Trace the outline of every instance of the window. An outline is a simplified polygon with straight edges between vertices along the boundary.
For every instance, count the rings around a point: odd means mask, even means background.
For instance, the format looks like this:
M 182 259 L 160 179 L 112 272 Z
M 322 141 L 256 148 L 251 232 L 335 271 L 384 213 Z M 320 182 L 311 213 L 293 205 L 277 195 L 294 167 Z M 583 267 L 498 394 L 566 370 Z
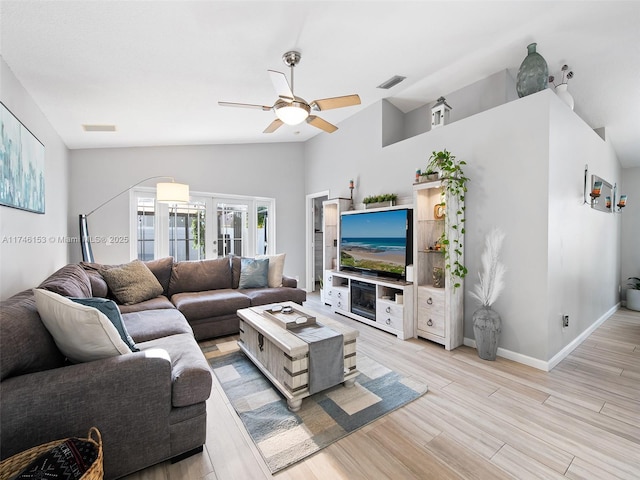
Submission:
M 275 253 L 275 200 L 267 198 L 206 194 L 191 194 L 191 203 L 183 205 L 168 205 L 155 202 L 155 190 L 141 187 L 133 191 L 131 199 L 132 218 L 136 218 L 131 227 L 132 249 L 131 256 L 144 261 L 172 255 L 177 261 L 224 257 L 228 255 L 249 256 Z

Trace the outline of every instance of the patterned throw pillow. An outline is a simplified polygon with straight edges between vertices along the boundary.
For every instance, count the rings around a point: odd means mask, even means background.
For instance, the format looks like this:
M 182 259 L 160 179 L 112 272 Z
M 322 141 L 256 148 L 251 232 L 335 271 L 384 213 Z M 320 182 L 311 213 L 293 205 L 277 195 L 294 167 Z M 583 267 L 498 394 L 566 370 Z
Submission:
M 100 271 L 116 299 L 123 305 L 129 305 L 139 303 L 157 297 L 163 293 L 163 287 L 147 266 L 139 260 L 135 260 L 119 267 L 104 269 Z
M 91 442 L 76 438 L 71 438 L 66 440 L 62 443 L 43 453 L 34 460 L 15 478 L 17 480 L 54 479 L 77 480 L 81 478 L 87 470 L 91 467 L 98 457 L 98 448 Z

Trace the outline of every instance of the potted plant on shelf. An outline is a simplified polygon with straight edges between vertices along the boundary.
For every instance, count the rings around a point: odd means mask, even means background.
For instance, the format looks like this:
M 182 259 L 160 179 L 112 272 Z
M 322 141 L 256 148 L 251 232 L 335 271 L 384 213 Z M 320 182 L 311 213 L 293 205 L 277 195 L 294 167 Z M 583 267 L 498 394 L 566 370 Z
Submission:
M 640 311 L 640 278 L 636 277 L 628 277 L 629 282 L 626 284 L 630 287 L 626 291 L 626 307 L 631 310 Z
M 363 201 L 365 209 L 378 208 L 391 206 L 395 205 L 395 202 L 397 198 L 397 194 L 382 194 L 380 195 L 364 197 Z
M 465 208 L 464 204 L 465 194 L 467 190 L 466 183 L 469 179 L 464 175 L 463 168 L 466 162 L 458 160 L 447 149 L 438 152 L 433 151 L 427 166 L 427 171 L 438 171 L 443 189 L 443 204 L 448 196 L 449 213 L 447 220 L 449 228 L 444 230 L 439 242 L 445 248 L 445 268 L 448 269 L 453 279 L 452 285 L 455 289 L 460 286 L 462 282 L 454 280 L 457 278 L 461 280 L 466 276 L 467 270 L 463 262 L 463 245 L 460 237 L 465 233 L 464 224 L 465 220 L 464 216 Z M 452 234 L 447 234 L 448 229 Z
M 435 170 L 431 169 L 427 169 L 426 171 L 421 174 L 422 182 L 433 181 L 437 180 L 439 177 L 439 172 Z
M 504 276 L 506 269 L 499 259 L 500 252 L 504 238 L 504 233 L 495 227 L 486 237 L 485 250 L 481 256 L 482 270 L 479 274 L 479 281 L 470 292 L 471 296 L 480 301 L 481 305 L 473 314 L 473 328 L 476 342 L 476 346 L 479 357 L 485 360 L 495 360 L 501 331 L 501 316 L 491 308 L 504 288 Z

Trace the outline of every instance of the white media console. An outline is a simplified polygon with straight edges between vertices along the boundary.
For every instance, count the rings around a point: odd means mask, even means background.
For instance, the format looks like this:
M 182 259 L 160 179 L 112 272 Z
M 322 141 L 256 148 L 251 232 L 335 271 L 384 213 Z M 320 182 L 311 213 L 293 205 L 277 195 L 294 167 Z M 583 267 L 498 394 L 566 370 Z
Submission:
M 403 340 L 414 337 L 414 316 L 413 285 L 407 282 L 378 276 L 367 275 L 351 272 L 332 270 L 326 275 L 325 295 L 329 295 L 334 312 L 396 335 Z

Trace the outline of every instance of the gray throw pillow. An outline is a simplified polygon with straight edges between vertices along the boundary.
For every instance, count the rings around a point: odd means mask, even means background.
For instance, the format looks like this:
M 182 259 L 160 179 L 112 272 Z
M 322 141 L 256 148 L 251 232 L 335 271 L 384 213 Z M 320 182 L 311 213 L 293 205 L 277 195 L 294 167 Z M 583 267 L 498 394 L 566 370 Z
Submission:
M 125 305 L 129 305 L 134 304 L 157 297 L 163 293 L 163 288 L 157 279 L 146 265 L 139 260 L 135 260 L 127 264 L 117 267 L 101 270 L 101 274 L 107 283 L 111 291 L 118 302 Z
M 239 289 L 256 288 L 263 288 L 268 286 L 269 259 L 265 258 L 264 259 L 242 258 L 241 261 L 241 268 L 239 284 Z
M 129 347 L 133 351 L 139 351 L 135 344 L 135 342 L 129 334 L 125 326 L 119 309 L 115 302 L 109 299 L 92 297 L 94 298 L 70 298 L 70 300 L 83 305 L 95 308 L 104 314 L 112 323 L 118 332 L 121 338 Z

